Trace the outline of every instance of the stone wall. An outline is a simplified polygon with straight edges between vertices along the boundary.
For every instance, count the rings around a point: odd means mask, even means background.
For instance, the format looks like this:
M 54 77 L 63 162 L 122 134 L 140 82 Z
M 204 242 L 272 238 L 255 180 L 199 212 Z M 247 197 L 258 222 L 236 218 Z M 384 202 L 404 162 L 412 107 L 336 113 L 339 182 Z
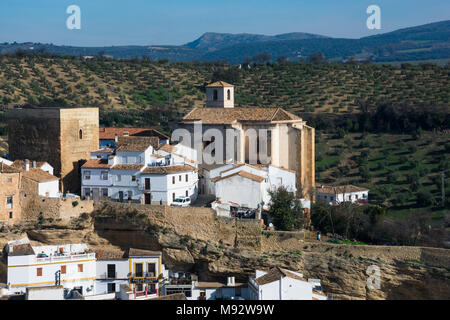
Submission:
M 21 180 L 22 178 L 20 173 L 0 173 L 0 223 L 9 224 L 13 224 L 21 220 L 21 216 L 20 189 Z M 8 196 L 12 196 L 13 200 L 12 209 L 8 209 L 6 206 Z M 12 218 L 10 218 L 10 212 L 12 212 Z
M 90 159 L 90 152 L 99 148 L 99 115 L 98 108 L 17 108 L 7 112 L 9 133 L 8 138 L 10 156 L 12 160 L 21 160 L 26 159 L 40 161 L 46 161 L 54 167 L 54 174 L 61 178 L 62 190 L 74 193 L 78 192 L 80 187 L 79 172 L 80 161 Z

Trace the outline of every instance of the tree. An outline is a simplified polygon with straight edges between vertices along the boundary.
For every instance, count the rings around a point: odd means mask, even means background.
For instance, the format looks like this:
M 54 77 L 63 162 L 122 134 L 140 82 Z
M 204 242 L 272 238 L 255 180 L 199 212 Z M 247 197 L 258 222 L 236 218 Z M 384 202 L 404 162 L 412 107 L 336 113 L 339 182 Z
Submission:
M 268 191 L 271 199 L 268 212 L 272 219 L 274 226 L 279 230 L 289 231 L 303 227 L 305 221 L 303 215 L 303 210 L 299 201 L 295 198 L 295 194 L 293 192 L 289 192 L 286 188 L 282 187 L 277 188 L 279 189 Z
M 422 206 L 428 206 L 433 204 L 433 200 L 434 200 L 431 194 L 428 190 L 422 189 L 417 192 L 417 205 Z
M 328 63 L 327 59 L 326 59 L 322 53 L 323 52 L 318 52 L 316 53 L 310 54 L 308 57 L 308 61 L 312 64 L 318 65 L 323 64 L 324 64 Z

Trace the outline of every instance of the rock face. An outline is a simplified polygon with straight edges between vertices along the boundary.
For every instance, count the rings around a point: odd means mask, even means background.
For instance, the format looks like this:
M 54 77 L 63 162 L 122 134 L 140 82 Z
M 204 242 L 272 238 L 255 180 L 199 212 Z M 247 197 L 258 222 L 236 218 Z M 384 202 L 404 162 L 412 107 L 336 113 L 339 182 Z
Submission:
M 200 276 L 200 280 L 216 280 L 228 276 L 235 276 L 237 280 L 243 280 L 256 269 L 266 269 L 279 266 L 302 272 L 308 278 L 321 278 L 324 291 L 335 299 L 450 299 L 450 250 L 444 249 L 413 247 L 363 246 L 339 245 L 305 240 L 304 233 L 292 232 L 261 232 L 259 223 L 216 218 L 208 208 L 176 208 L 161 206 L 128 205 L 99 203 L 91 217 L 84 219 L 77 219 L 66 225 L 45 225 L 26 232 L 30 240 L 47 244 L 73 242 L 85 242 L 92 248 L 113 246 L 123 248 L 132 247 L 163 251 L 163 263 L 172 270 L 197 272 Z M 370 275 L 366 272 L 369 266 L 378 266 L 380 273 L 380 289 L 368 289 L 366 283 Z

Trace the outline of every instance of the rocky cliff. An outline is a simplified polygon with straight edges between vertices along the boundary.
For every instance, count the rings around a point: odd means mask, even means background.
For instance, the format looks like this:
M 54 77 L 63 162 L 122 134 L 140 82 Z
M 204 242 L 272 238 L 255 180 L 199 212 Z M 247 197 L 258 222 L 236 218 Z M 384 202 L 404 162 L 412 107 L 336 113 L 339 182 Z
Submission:
M 38 228 L 29 226 L 15 233 L 3 234 L 0 243 L 27 235 L 32 242 L 48 244 L 84 242 L 93 248 L 117 247 L 122 249 L 130 247 L 163 251 L 163 263 L 172 270 L 199 272 L 201 280 L 213 280 L 232 275 L 243 281 L 256 268 L 264 269 L 279 266 L 302 272 L 309 278 L 321 278 L 324 292 L 336 299 L 450 299 L 450 251 L 445 249 L 414 247 L 402 247 L 339 245 L 320 242 L 310 239 L 307 234 L 300 232 L 274 232 L 262 231 L 260 224 L 254 221 L 243 221 L 215 217 L 209 208 L 177 208 L 161 206 L 126 205 L 106 203 L 98 203 L 94 212 L 90 215 L 85 215 L 68 223 L 43 223 Z M 365 285 L 369 275 L 365 272 L 371 264 L 380 268 L 381 288 L 369 290 Z

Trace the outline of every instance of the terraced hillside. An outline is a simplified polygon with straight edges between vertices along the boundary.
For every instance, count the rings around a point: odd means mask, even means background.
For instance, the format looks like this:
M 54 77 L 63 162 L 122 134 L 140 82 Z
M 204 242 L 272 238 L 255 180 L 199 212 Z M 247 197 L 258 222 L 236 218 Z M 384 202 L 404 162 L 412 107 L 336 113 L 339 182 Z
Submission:
M 431 64 L 394 66 L 339 64 L 314 65 L 302 63 L 280 63 L 256 64 L 249 69 L 245 67 L 241 69 L 223 63 L 173 63 L 165 61 L 96 59 L 84 60 L 71 57 L 17 54 L 10 56 L 0 56 L 0 104 L 7 106 L 27 103 L 49 105 L 54 104 L 58 105 L 65 104 L 100 107 L 102 122 L 108 125 L 152 125 L 169 132 L 168 123 L 175 121 L 193 107 L 205 104 L 203 86 L 218 77 L 236 84 L 236 106 L 279 106 L 298 114 L 303 112 L 344 114 L 361 112 L 361 100 L 370 108 L 375 106 L 377 100 L 384 99 L 394 104 L 407 104 L 413 107 L 420 107 L 424 105 L 449 106 L 449 66 L 441 67 Z

